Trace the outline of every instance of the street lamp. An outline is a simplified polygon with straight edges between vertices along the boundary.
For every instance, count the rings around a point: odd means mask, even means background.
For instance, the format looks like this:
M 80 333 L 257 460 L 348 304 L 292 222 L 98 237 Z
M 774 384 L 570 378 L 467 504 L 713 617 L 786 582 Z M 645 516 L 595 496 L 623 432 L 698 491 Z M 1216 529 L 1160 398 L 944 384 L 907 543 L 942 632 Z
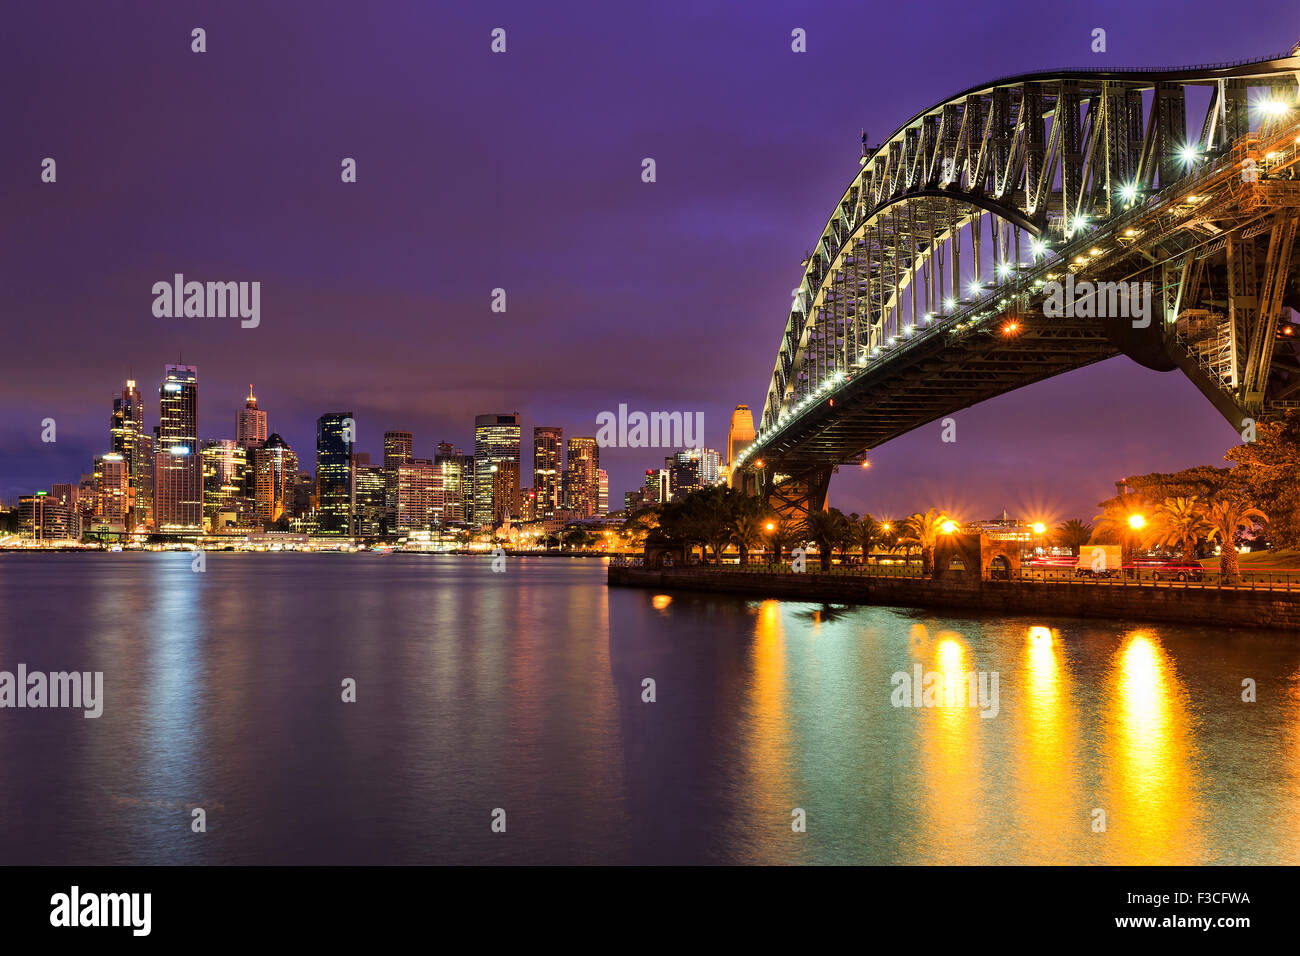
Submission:
M 1138 513 L 1134 513 L 1128 517 L 1128 523 L 1131 529 L 1135 530 L 1140 530 L 1146 526 L 1146 520 L 1144 516 Z
M 944 534 L 951 534 L 957 530 L 958 526 L 956 522 L 951 520 L 947 520 L 942 523 L 941 530 Z

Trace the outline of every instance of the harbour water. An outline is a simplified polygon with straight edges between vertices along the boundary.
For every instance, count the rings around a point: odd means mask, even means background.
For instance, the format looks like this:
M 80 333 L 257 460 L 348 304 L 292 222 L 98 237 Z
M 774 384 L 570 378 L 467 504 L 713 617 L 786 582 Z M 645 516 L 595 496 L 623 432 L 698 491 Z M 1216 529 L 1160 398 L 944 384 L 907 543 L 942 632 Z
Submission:
M 498 574 L 487 556 L 209 553 L 199 574 L 186 553 L 22 554 L 0 554 L 0 671 L 103 671 L 103 716 L 90 720 L 76 709 L 0 708 L 0 860 L 29 864 L 178 863 L 1300 863 L 1300 644 L 1292 634 L 1135 623 L 938 615 L 932 612 L 749 600 L 731 596 L 606 589 L 603 561 L 512 557 Z M 964 687 L 966 675 L 996 676 L 996 709 L 969 701 L 898 707 L 900 687 L 919 671 Z M 193 832 L 194 807 L 205 809 L 207 832 Z M 355 680 L 356 702 L 343 702 L 344 680 Z M 504 810 L 505 832 L 493 832 L 494 810 Z M 1245 680 L 1254 682 L 1256 701 L 1242 701 Z

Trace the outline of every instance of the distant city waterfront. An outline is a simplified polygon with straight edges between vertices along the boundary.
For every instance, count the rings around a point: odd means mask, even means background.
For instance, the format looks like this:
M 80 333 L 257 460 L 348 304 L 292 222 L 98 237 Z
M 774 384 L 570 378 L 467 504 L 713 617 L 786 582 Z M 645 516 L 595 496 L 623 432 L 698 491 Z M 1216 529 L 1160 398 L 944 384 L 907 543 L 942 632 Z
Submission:
M 10 863 L 218 863 L 656 862 L 835 863 L 1300 863 L 1300 647 L 1293 634 L 1118 622 L 964 615 L 606 588 L 604 562 L 512 558 L 503 574 L 492 572 L 490 556 L 208 554 L 205 574 L 194 574 L 186 553 L 0 555 L 0 669 L 103 671 L 103 716 L 91 721 L 74 711 L 0 709 L 0 756 L 13 772 L 0 795 L 0 852 Z M 900 701 L 900 682 L 916 671 L 955 680 L 996 675 L 996 708 Z M 191 832 L 192 808 L 207 810 L 207 833 Z M 506 811 L 506 833 L 489 828 L 495 809 Z M 355 704 L 342 701 L 340 685 L 355 679 Z M 1244 679 L 1257 686 L 1257 701 L 1243 701 Z M 796 810 L 806 817 L 806 833 L 791 828 Z

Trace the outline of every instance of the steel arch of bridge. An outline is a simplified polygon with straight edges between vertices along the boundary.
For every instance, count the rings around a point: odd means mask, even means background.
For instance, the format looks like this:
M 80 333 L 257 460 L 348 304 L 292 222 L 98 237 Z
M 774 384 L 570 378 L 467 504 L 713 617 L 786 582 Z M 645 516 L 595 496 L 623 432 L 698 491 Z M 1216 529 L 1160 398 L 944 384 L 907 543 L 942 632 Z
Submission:
M 966 90 L 913 116 L 865 158 L 804 263 L 804 273 L 794 294 L 761 417 L 760 434 L 769 433 L 831 380 L 867 367 L 900 338 L 930 324 L 942 324 L 965 305 L 970 285 L 985 288 L 983 242 L 992 242 L 994 272 L 1021 260 L 1021 242 L 1068 245 L 1150 195 L 1160 193 L 1186 176 L 1185 150 L 1202 157 L 1221 154 L 1251 131 L 1249 91 L 1267 86 L 1294 98 L 1300 59 L 1294 52 L 1265 59 L 1205 67 L 1156 70 L 1079 70 L 1023 74 Z M 1186 90 L 1207 87 L 1210 99 L 1197 138 L 1186 134 Z M 967 271 L 962 270 L 963 245 L 967 247 Z

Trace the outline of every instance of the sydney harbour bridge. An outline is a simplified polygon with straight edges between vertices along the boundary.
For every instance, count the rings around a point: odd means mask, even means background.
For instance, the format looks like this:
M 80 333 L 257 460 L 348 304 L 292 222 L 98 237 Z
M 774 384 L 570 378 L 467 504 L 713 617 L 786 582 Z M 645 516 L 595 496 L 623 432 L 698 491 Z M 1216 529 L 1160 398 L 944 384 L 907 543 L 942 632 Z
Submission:
M 918 112 L 878 147 L 864 147 L 859 169 L 833 210 L 794 290 L 755 441 L 733 463 L 734 480 L 796 522 L 824 506 L 831 473 L 890 439 L 996 395 L 1121 354 L 1151 369 L 1183 373 L 1238 431 L 1300 407 L 1300 328 L 1284 320 L 1284 306 L 1300 308 L 1296 234 L 1300 202 L 1300 45 L 1289 53 L 1257 60 L 1185 68 L 1059 71 L 1018 75 L 974 87 Z M 1143 319 L 1113 294 L 1119 288 L 1150 292 L 1150 310 Z M 1064 310 L 1043 307 L 1063 283 L 1080 299 Z M 1102 283 L 1121 283 L 1110 297 L 1084 294 Z

